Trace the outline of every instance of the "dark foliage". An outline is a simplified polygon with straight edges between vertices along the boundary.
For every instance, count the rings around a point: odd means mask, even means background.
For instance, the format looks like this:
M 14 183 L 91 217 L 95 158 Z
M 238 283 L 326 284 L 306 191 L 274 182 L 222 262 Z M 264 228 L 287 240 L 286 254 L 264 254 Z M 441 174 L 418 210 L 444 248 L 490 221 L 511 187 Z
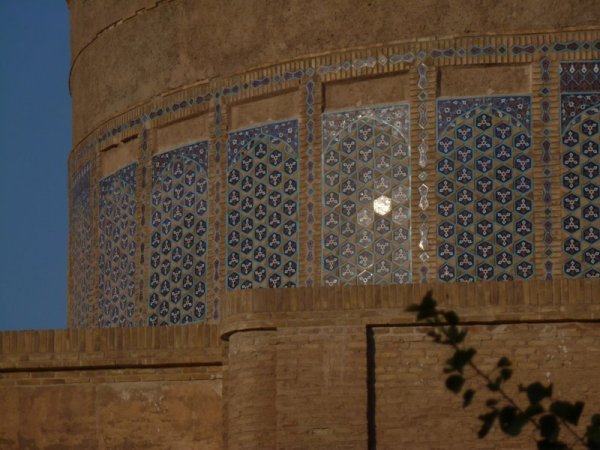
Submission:
M 476 350 L 465 345 L 467 330 L 460 326 L 460 318 L 456 312 L 439 309 L 430 291 L 419 304 L 408 306 L 407 311 L 416 313 L 417 321 L 424 322 L 433 327 L 428 333 L 435 343 L 450 346 L 454 353 L 446 362 L 443 372 L 446 376 L 446 388 L 455 394 L 462 393 L 464 409 L 471 404 L 476 394 L 476 390 L 467 387 L 469 380 L 464 373 L 469 371 L 484 381 L 489 395 L 485 402 L 488 411 L 477 418 L 482 422 L 478 434 L 479 438 L 484 438 L 496 423 L 507 436 L 518 436 L 528 424 L 536 429 L 538 450 L 564 450 L 578 448 L 584 448 L 590 450 L 600 450 L 600 414 L 593 415 L 590 423 L 582 435 L 576 428 L 584 408 L 584 403 L 580 401 L 575 402 L 553 399 L 553 384 L 546 385 L 540 382 L 534 382 L 528 385 L 519 385 L 519 390 L 525 398 L 514 398 L 508 395 L 502 386 L 512 378 L 513 372 L 511 361 L 506 356 L 501 357 L 492 372 L 484 373 L 474 361 Z

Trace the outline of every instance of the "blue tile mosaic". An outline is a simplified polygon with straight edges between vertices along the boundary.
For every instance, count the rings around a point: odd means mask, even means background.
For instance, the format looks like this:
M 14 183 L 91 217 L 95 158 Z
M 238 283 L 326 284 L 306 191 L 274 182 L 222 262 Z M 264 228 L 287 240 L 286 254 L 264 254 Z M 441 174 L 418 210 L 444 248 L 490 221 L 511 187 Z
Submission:
M 585 92 L 593 92 L 598 93 L 600 90 L 600 60 L 594 61 L 586 61 L 564 62 L 560 64 L 559 69 L 561 93 L 576 92 L 580 93 Z
M 307 186 L 314 186 L 315 174 L 315 166 L 314 159 L 315 150 L 314 146 L 315 136 L 315 92 L 316 86 L 313 79 L 309 79 L 306 83 L 305 88 L 305 94 L 306 118 L 305 122 L 306 138 L 306 152 L 308 161 L 306 165 L 305 178 Z M 308 198 L 306 205 L 306 239 L 305 243 L 306 247 L 305 259 L 306 263 L 306 277 L 304 281 L 304 286 L 311 287 L 314 285 L 314 275 L 315 247 L 314 226 L 315 220 L 313 195 L 315 190 L 311 187 L 307 190 Z
M 543 253 L 545 259 L 543 265 L 546 280 L 551 280 L 553 276 L 554 263 L 552 259 L 553 253 L 553 229 L 552 212 L 555 201 L 552 183 L 552 176 L 553 172 L 551 163 L 553 150 L 550 137 L 551 131 L 551 103 L 553 100 L 550 94 L 550 83 L 555 63 L 544 56 L 540 61 L 540 78 L 542 86 L 539 92 L 542 97 L 540 104 L 541 108 L 542 138 L 540 145 L 541 151 L 542 172 L 544 176 L 542 183 L 542 194 L 544 221 L 543 224 L 543 244 L 544 248 Z M 541 252 L 540 248 L 537 252 Z
M 87 141 L 80 147 L 81 151 L 76 153 L 73 161 L 77 161 L 93 148 L 96 143 L 101 143 L 120 134 L 125 131 L 190 107 L 208 104 L 215 99 L 219 98 L 221 93 L 225 96 L 235 96 L 242 90 L 257 89 L 295 79 L 301 79 L 319 74 L 330 74 L 352 70 L 361 71 L 375 67 L 377 63 L 382 66 L 393 66 L 399 64 L 410 64 L 417 58 L 424 60 L 430 57 L 435 60 L 441 58 L 450 58 L 459 62 L 466 57 L 483 57 L 487 58 L 492 55 L 526 55 L 574 52 L 581 50 L 600 51 L 600 40 L 577 40 L 565 42 L 554 40 L 549 40 L 538 45 L 531 44 L 506 46 L 503 42 L 495 43 L 482 47 L 478 44 L 462 47 L 433 48 L 429 52 L 422 50 L 416 54 L 410 50 L 403 53 L 392 53 L 387 57 L 381 54 L 377 60 L 373 57 L 368 57 L 364 59 L 346 60 L 337 64 L 326 64 L 316 67 L 312 67 L 312 59 L 306 66 L 295 71 L 283 71 L 270 77 L 261 76 L 243 84 L 240 89 L 239 85 L 235 84 L 222 87 L 214 92 L 209 92 L 151 110 L 110 129 L 105 129 L 103 134 Z
M 203 320 L 206 316 L 206 281 L 208 241 L 208 142 L 201 142 L 153 156 L 152 161 L 152 184 L 150 213 L 149 272 L 148 325 L 154 326 L 158 325 L 185 324 Z
M 90 301 L 92 289 L 92 272 L 91 261 L 92 257 L 91 240 L 92 231 L 91 222 L 90 185 L 91 163 L 87 163 L 73 178 L 71 192 L 71 250 L 71 293 L 72 297 L 71 302 L 72 308 L 70 322 L 70 326 L 77 328 L 89 326 Z
M 99 214 L 98 219 L 99 233 L 98 238 L 99 300 L 98 326 L 102 327 L 123 326 L 133 326 L 133 319 L 135 311 L 135 302 L 136 244 L 136 173 L 137 163 L 134 163 L 100 180 Z
M 533 203 L 531 117 L 531 98 L 526 96 L 438 100 L 437 171 L 440 177 L 436 189 L 438 196 L 438 255 L 440 263 L 438 277 L 443 281 L 507 280 L 531 278 L 534 272 L 533 251 Z
M 389 284 L 411 282 L 411 251 L 410 242 L 411 232 L 410 181 L 411 175 L 409 137 L 409 107 L 406 103 L 391 106 L 327 113 L 322 116 L 323 179 L 322 186 L 322 279 L 323 285 Z
M 570 122 L 574 121 L 577 117 L 586 111 L 590 107 L 599 103 L 600 103 L 600 91 L 597 93 L 575 94 L 565 94 L 561 95 L 561 129 L 567 128 Z
M 563 272 L 566 277 L 600 277 L 600 151 L 600 61 L 560 63 L 561 87 L 561 142 L 562 150 L 561 161 L 563 170 L 562 177 L 562 211 L 563 249 L 565 256 Z
M 429 69 L 423 61 L 422 54 L 418 54 L 421 60 L 417 67 L 418 78 L 417 85 L 419 92 L 417 96 L 420 102 L 418 109 L 419 116 L 417 123 L 420 130 L 420 142 L 417 148 L 419 154 L 418 165 L 420 169 L 418 176 L 422 183 L 418 188 L 419 196 L 419 207 L 421 211 L 414 222 L 415 228 L 419 229 L 419 257 L 420 265 L 419 269 L 420 277 L 420 282 L 424 283 L 428 281 L 428 275 L 429 269 L 427 264 L 430 258 L 429 251 L 429 242 L 428 238 L 429 228 L 428 221 L 429 217 L 428 213 L 429 203 L 428 195 L 430 190 L 428 185 L 424 183 L 427 178 L 428 172 L 428 164 L 430 157 L 430 151 L 428 143 L 429 137 L 430 113 L 428 97 L 429 97 L 428 89 L 429 83 L 428 75 Z
M 299 224 L 299 161 L 298 120 L 291 120 L 229 133 L 227 147 L 228 162 L 227 183 L 227 234 L 226 257 L 227 273 L 226 286 L 231 289 L 294 287 L 298 285 Z

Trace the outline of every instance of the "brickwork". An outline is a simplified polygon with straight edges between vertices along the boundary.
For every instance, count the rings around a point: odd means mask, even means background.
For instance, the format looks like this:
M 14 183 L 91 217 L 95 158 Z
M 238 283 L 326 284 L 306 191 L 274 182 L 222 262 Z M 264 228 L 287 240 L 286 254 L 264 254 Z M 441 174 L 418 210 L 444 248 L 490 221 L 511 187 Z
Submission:
M 518 438 L 509 439 L 496 428 L 483 442 L 476 437 L 481 422 L 476 417 L 486 411 L 484 404 L 488 391 L 479 383 L 474 383 L 478 392 L 471 408 L 462 409 L 462 397 L 452 395 L 444 386 L 442 368 L 450 353 L 448 348 L 432 344 L 425 327 L 375 327 L 373 331 L 375 344 L 375 420 L 377 427 L 376 440 L 378 449 L 392 449 L 401 448 L 424 449 L 472 448 L 483 449 L 514 449 L 533 448 L 531 430 L 527 430 Z M 589 423 L 590 414 L 600 410 L 600 383 L 594 382 L 582 384 L 581 380 L 594 380 L 600 370 L 600 326 L 596 323 L 569 322 L 559 323 L 497 324 L 468 326 L 469 335 L 467 343 L 477 349 L 476 360 L 484 372 L 491 370 L 500 356 L 509 356 L 515 367 L 514 379 L 507 384 L 508 392 L 526 402 L 525 396 L 517 394 L 518 383 L 527 384 L 534 381 L 554 383 L 554 398 L 573 401 L 580 399 L 587 401 L 581 423 Z
M 87 330 L 0 332 L 0 396 L 3 406 L 0 412 L 0 448 L 58 448 L 62 449 L 141 448 L 222 449 L 222 361 L 218 328 L 209 326 L 188 326 L 183 328 Z
M 555 381 L 557 395 L 585 400 L 589 411 L 597 411 L 600 302 L 598 274 L 598 106 L 600 50 L 599 10 L 592 0 L 569 2 L 554 0 L 454 1 L 441 14 L 436 0 L 405 0 L 400 11 L 394 2 L 291 0 L 284 3 L 263 1 L 130 0 L 125 6 L 114 0 L 68 0 L 72 16 L 72 64 L 69 83 L 74 102 L 74 146 L 69 159 L 71 212 L 68 324 L 74 327 L 135 327 L 203 322 L 181 327 L 0 333 L 0 397 L 8 407 L 0 411 L 0 448 L 206 448 L 257 449 L 404 448 L 520 448 L 531 443 L 528 437 L 508 443 L 495 433 L 486 441 L 475 440 L 477 408 L 465 413 L 443 386 L 444 349 L 433 346 L 405 308 L 431 289 L 443 305 L 457 310 L 466 321 L 485 366 L 502 353 L 514 360 L 519 379 Z
M 367 428 L 367 417 L 365 409 L 367 401 L 364 366 L 366 359 L 365 328 L 360 326 L 309 326 L 305 327 L 285 327 L 277 330 L 276 371 L 277 449 L 364 448 Z
M 487 449 L 526 448 L 532 441 L 527 433 L 521 440 L 508 441 L 497 432 L 482 442 L 476 438 L 478 407 L 463 412 L 459 400 L 445 389 L 442 369 L 448 350 L 431 343 L 426 335 L 427 327 L 415 327 L 414 315 L 404 312 L 406 306 L 420 298 L 430 288 L 443 306 L 455 309 L 470 325 L 472 344 L 478 349 L 484 368 L 505 354 L 514 361 L 516 382 L 548 381 L 554 383 L 557 397 L 587 402 L 586 421 L 590 413 L 600 409 L 597 399 L 600 386 L 594 379 L 600 347 L 600 298 L 597 293 L 598 280 L 554 281 L 376 286 L 282 290 L 249 290 L 232 293 L 223 304 L 222 334 L 230 339 L 228 358 L 230 370 L 235 366 L 237 387 L 233 386 L 234 377 L 226 378 L 227 389 L 246 392 L 243 412 L 234 425 L 243 425 L 246 438 L 252 434 L 251 426 L 261 438 L 268 423 L 270 448 L 326 449 L 331 448 L 436 449 L 459 448 Z M 265 417 L 265 423 L 246 416 L 252 414 L 251 397 L 256 401 L 255 413 Z M 265 448 L 264 444 L 246 440 L 247 448 Z M 226 435 L 237 432 L 230 420 L 225 428 Z M 275 371 L 275 384 L 263 375 Z M 250 358 L 252 352 L 263 357 L 263 362 Z M 269 344 L 256 338 L 261 335 L 269 338 Z M 272 410 L 264 414 L 265 404 L 271 404 Z M 274 419 L 276 423 L 274 438 L 271 427 Z M 233 402 L 226 409 L 237 411 Z M 260 376 L 253 381 L 251 375 L 259 372 Z M 245 358 L 243 363 L 234 362 L 239 357 Z M 246 369 L 246 378 L 238 374 Z M 368 346 L 369 332 L 373 339 Z
M 267 330 L 250 331 L 236 333 L 229 340 L 229 359 L 226 373 L 227 393 L 226 402 L 227 448 L 232 449 L 265 448 L 276 448 L 276 431 L 277 415 L 275 407 L 276 392 L 275 385 L 276 362 L 275 343 L 275 332 Z
M 70 157 L 72 207 L 70 249 L 71 272 L 69 278 L 70 326 L 121 326 L 205 321 L 216 324 L 221 316 L 220 305 L 230 289 L 446 281 L 573 278 L 598 276 L 598 172 L 596 104 L 600 50 L 599 29 L 423 39 L 334 51 L 233 74 L 224 70 L 209 82 L 204 79 L 163 93 L 113 117 L 75 145 Z M 206 145 L 205 180 L 196 202 L 177 186 L 176 175 L 164 172 L 166 193 L 173 181 L 173 195 L 163 195 L 159 206 L 152 177 L 155 160 L 173 149 L 200 142 Z M 132 23 L 168 10 L 172 2 L 157 1 L 154 8 L 141 6 L 127 21 Z M 201 228 L 181 231 L 182 208 L 199 211 Z M 126 186 L 105 183 L 133 164 L 136 168 Z M 563 143 L 567 117 L 573 120 L 573 136 Z M 130 202 L 116 202 L 115 196 L 126 189 Z M 586 105 L 585 119 L 574 114 Z M 89 179 L 77 182 L 90 166 Z M 578 145 L 574 133 L 586 134 Z
M 456 448 L 465 443 L 472 449 L 524 448 L 531 442 L 527 435 L 520 440 L 509 441 L 495 432 L 483 442 L 476 439 L 478 404 L 463 412 L 459 401 L 444 389 L 442 369 L 448 350 L 428 341 L 425 327 L 416 327 L 414 315 L 404 312 L 406 305 L 419 300 L 430 288 L 443 307 L 453 308 L 469 323 L 470 343 L 476 347 L 484 368 L 504 354 L 514 361 L 516 381 L 528 382 L 537 380 L 554 382 L 556 397 L 586 401 L 585 420 L 591 412 L 600 410 L 600 386 L 595 375 L 600 369 L 600 281 L 596 279 L 496 282 L 319 288 L 233 290 L 223 302 L 221 325 L 193 325 L 175 327 L 16 332 L 0 332 L 0 396 L 6 406 L 0 413 L 0 443 L 7 448 L 82 448 L 166 448 L 263 449 L 398 448 L 437 449 Z

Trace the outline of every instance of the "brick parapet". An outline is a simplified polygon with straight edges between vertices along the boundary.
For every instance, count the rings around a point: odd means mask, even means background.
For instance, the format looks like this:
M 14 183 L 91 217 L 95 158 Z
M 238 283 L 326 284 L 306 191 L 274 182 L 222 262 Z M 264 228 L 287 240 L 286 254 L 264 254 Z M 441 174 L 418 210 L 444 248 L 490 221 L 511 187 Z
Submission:
M 465 321 L 473 322 L 506 323 L 560 321 L 600 321 L 600 279 L 585 279 L 575 280 L 557 279 L 548 281 L 538 280 L 526 282 L 490 282 L 445 284 L 441 283 L 327 288 L 302 288 L 286 290 L 247 290 L 230 293 L 222 305 L 221 335 L 225 338 L 237 331 L 249 329 L 273 328 L 286 326 L 365 325 L 379 324 L 398 325 L 414 324 L 414 314 L 405 313 L 406 306 L 419 301 L 430 289 L 443 307 L 455 309 Z
M 195 325 L 183 327 L 155 328 L 88 329 L 19 331 L 0 332 L 0 373 L 32 369 L 41 370 L 73 370 L 84 367 L 95 370 L 104 368 L 199 365 L 220 365 L 222 361 L 222 354 L 219 330 L 216 325 Z
M 435 448 L 437 436 L 424 441 L 414 429 L 416 417 L 430 418 L 429 406 L 447 400 L 439 374 L 445 355 L 428 341 L 425 326 L 418 325 L 405 308 L 431 290 L 443 307 L 455 309 L 465 321 L 484 365 L 501 353 L 511 357 L 524 380 L 546 378 L 561 386 L 561 396 L 579 398 L 590 403 L 590 411 L 596 411 L 597 383 L 569 384 L 575 372 L 592 380 L 597 358 L 600 317 L 599 280 L 558 280 L 548 281 L 454 284 L 423 284 L 345 288 L 257 289 L 231 293 L 223 299 L 221 324 L 155 328 L 88 329 L 0 332 L 0 397 L 7 401 L 7 422 L 0 421 L 0 442 L 11 448 L 23 446 L 18 433 L 39 443 L 57 442 L 64 448 L 81 448 L 80 439 L 114 440 L 120 445 L 128 440 L 131 428 L 138 430 L 133 448 L 160 448 L 198 421 L 205 425 L 201 434 L 186 435 L 186 446 L 202 442 L 203 448 L 366 448 L 368 439 L 376 439 L 383 447 L 400 439 L 407 448 Z M 461 415 L 459 428 L 453 415 L 435 419 L 477 447 L 472 428 L 473 416 Z M 161 410 L 179 411 L 180 424 L 165 424 Z M 45 405 L 41 416 L 30 413 L 29 404 Z M 118 431 L 104 425 L 117 416 L 122 425 Z M 41 422 L 56 434 L 38 434 Z M 497 448 L 504 442 L 496 435 L 488 448 Z M 67 446 L 62 429 L 74 430 Z M 157 434 L 157 426 L 170 435 Z M 88 448 L 100 448 L 99 444 L 86 444 Z

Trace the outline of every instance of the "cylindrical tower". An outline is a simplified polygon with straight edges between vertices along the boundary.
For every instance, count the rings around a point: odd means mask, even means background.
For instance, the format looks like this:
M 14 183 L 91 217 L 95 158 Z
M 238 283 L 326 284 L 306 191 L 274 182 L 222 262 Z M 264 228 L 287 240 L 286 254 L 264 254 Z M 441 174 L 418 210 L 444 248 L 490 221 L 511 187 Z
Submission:
M 69 323 L 70 327 L 153 326 L 219 320 L 219 303 L 229 292 L 241 289 L 435 282 L 464 282 L 596 277 L 600 274 L 599 220 L 600 56 L 599 10 L 595 1 L 451 1 L 293 1 L 95 0 L 71 0 L 72 62 L 69 84 L 73 100 L 73 148 L 69 160 L 70 231 L 69 286 Z

